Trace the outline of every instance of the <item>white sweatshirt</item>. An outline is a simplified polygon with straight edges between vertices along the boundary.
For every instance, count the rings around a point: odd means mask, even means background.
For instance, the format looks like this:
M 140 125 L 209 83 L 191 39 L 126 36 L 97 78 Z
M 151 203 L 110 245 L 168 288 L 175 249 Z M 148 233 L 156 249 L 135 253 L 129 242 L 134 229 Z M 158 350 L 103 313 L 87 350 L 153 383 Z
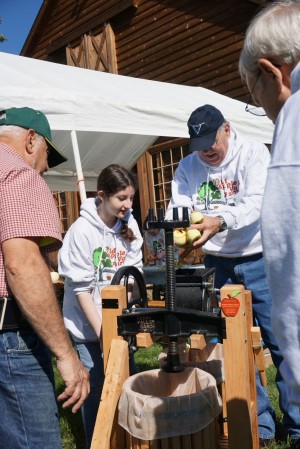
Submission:
M 262 230 L 264 257 L 267 277 L 272 298 L 272 328 L 284 360 L 280 366 L 280 370 L 288 387 L 289 400 L 300 406 L 300 300 L 299 296 L 300 288 L 300 201 L 298 197 L 298 189 L 300 177 L 300 62 L 292 72 L 291 80 L 292 94 L 281 110 L 277 120 L 273 139 L 271 163 L 268 172 L 265 194 L 262 211 Z
M 238 257 L 252 255 L 262 252 L 260 229 L 260 219 L 261 207 L 268 165 L 270 158 L 269 152 L 266 146 L 259 142 L 246 140 L 231 127 L 228 152 L 222 164 L 218 167 L 209 166 L 201 157 L 197 150 L 181 160 L 175 174 L 172 184 L 172 197 L 168 207 L 166 218 L 173 219 L 172 207 L 188 207 L 190 211 L 194 209 L 208 215 L 223 215 L 229 230 L 218 233 L 203 246 L 203 251 L 208 254 L 225 257 Z
M 123 266 L 134 266 L 142 270 L 142 247 L 143 241 L 136 221 L 130 212 L 127 217 L 128 225 L 132 230 L 136 238 L 131 244 L 120 235 L 123 224 L 120 219 L 112 229 L 106 226 L 100 218 L 97 212 L 97 199 L 89 198 L 81 204 L 80 216 L 72 225 L 64 238 L 62 247 L 59 253 L 59 274 L 65 278 L 63 309 L 64 323 L 76 341 L 97 341 L 97 337 L 93 329 L 90 325 L 77 300 L 76 294 L 83 292 L 91 292 L 99 314 L 101 317 L 101 290 L 103 286 L 109 285 L 116 271 Z

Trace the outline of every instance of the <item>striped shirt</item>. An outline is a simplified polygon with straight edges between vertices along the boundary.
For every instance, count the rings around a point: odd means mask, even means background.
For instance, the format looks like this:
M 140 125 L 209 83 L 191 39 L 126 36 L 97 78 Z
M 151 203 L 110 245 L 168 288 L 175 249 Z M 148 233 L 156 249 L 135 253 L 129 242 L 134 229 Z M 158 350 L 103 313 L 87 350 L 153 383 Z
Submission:
M 49 252 L 58 249 L 61 245 L 61 224 L 52 194 L 42 177 L 24 161 L 22 157 L 9 146 L 0 142 L 0 241 L 1 245 L 0 250 L 0 297 L 12 294 L 7 284 L 3 260 L 2 243 L 6 240 L 15 238 L 40 237 L 40 249 L 43 256 L 47 262 Z

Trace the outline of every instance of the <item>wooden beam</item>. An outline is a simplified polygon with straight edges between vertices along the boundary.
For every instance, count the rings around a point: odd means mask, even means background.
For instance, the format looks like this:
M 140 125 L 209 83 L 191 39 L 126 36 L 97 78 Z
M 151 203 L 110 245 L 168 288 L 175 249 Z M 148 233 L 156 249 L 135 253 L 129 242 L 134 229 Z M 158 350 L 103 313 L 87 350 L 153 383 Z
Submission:
M 105 27 L 106 42 L 107 50 L 108 68 L 108 72 L 111 73 L 117 74 L 118 72 L 117 65 L 116 46 L 115 41 L 115 37 L 114 33 L 110 24 L 108 23 Z
M 66 203 L 67 219 L 67 228 L 69 228 L 79 216 L 79 209 L 78 192 L 65 192 Z
M 136 346 L 139 348 L 146 348 L 152 345 L 154 341 L 153 336 L 149 333 L 139 333 L 137 334 L 136 335 Z
M 103 354 L 104 370 L 106 369 L 106 365 L 108 360 L 108 356 L 110 351 L 111 343 L 112 339 L 122 339 L 122 337 L 119 337 L 117 331 L 117 316 L 121 315 L 123 310 L 127 305 L 126 290 L 126 286 L 116 285 L 112 285 L 105 287 L 101 290 L 102 304 L 102 338 Z
M 105 375 L 105 379 L 95 426 L 92 440 L 91 449 L 120 449 L 121 447 L 125 447 L 125 431 L 119 427 L 118 431 L 119 435 L 113 439 L 116 443 L 111 445 L 111 435 L 116 431 L 116 420 L 115 418 L 119 399 L 124 381 L 129 377 L 128 350 L 128 345 L 126 341 L 113 339 L 111 343 L 110 352 Z
M 153 179 L 149 177 L 149 172 L 148 168 L 149 164 L 152 164 L 151 157 L 149 153 L 145 153 L 137 160 L 137 174 L 139 190 L 139 195 L 141 215 L 141 220 L 143 224 L 148 214 L 148 212 L 150 207 L 154 207 L 153 191 Z M 147 255 L 147 249 L 144 241 L 144 254 Z M 144 261 L 147 263 L 147 260 Z
M 148 153 L 144 153 L 139 159 L 137 163 L 137 172 L 139 189 L 140 195 L 142 221 L 146 218 L 150 207 L 154 207 L 153 203 L 151 204 L 149 185 L 154 185 L 149 183 L 153 179 L 149 179 L 148 172 L 148 168 L 149 162 L 151 165 L 151 157 Z
M 106 34 L 104 29 L 103 32 L 96 36 L 90 35 L 89 38 L 90 38 L 89 43 L 90 53 L 89 57 L 90 65 L 89 69 L 100 71 L 104 71 L 109 72 L 109 69 L 107 59 L 106 48 L 104 48 L 104 47 L 106 43 Z M 96 54 L 96 61 L 94 61 L 94 51 Z M 100 42 L 98 43 L 96 38 L 100 38 Z M 103 70 L 101 70 L 101 63 L 103 66 Z M 105 54 L 104 52 L 105 49 Z
M 191 348 L 192 349 L 196 349 L 201 350 L 205 348 L 206 344 L 205 336 L 202 334 L 193 334 L 190 336 Z
M 262 339 L 261 334 L 260 327 L 255 326 L 251 328 L 251 341 L 254 354 L 255 358 L 256 367 L 259 372 L 259 375 L 262 386 L 266 386 L 267 384 L 266 372 L 266 368 L 263 348 L 262 343 Z
M 149 300 L 148 303 L 148 307 L 156 308 L 158 307 L 165 308 L 165 300 Z
M 258 419 L 257 408 L 256 376 L 256 374 L 254 359 L 254 354 L 252 340 L 253 317 L 252 298 L 252 294 L 250 290 L 246 290 L 245 293 L 246 317 L 247 325 L 247 340 L 248 346 L 249 368 L 249 375 L 250 403 L 250 407 L 251 429 L 253 441 L 253 449 L 258 449 L 259 447 Z
M 250 386 L 247 334 L 246 309 L 245 300 L 245 290 L 243 285 L 226 285 L 220 289 L 221 298 L 226 298 L 232 294 L 234 290 L 238 290 L 240 293 L 234 296 L 239 300 L 240 306 L 237 315 L 233 317 L 226 317 L 226 338 L 223 342 L 224 357 L 226 400 L 228 424 L 228 441 L 230 449 L 240 449 L 243 441 L 243 449 L 254 449 L 251 428 L 250 405 Z

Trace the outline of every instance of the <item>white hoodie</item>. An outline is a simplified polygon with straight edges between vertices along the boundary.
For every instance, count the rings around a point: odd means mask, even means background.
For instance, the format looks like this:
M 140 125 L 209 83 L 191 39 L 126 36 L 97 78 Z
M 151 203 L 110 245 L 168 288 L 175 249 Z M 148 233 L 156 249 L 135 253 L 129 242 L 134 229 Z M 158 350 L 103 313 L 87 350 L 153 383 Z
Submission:
M 266 146 L 259 142 L 246 140 L 231 127 L 228 151 L 224 160 L 219 167 L 213 167 L 201 158 L 200 154 L 196 151 L 181 160 L 175 174 L 172 184 L 172 197 L 168 207 L 166 218 L 173 219 L 172 207 L 188 207 L 190 211 L 194 209 L 208 215 L 223 215 L 229 230 L 218 233 L 203 246 L 203 252 L 210 254 L 225 257 L 238 257 L 252 255 L 262 252 L 260 229 L 260 215 L 267 170 L 270 158 L 269 152 Z
M 284 359 L 280 366 L 280 370 L 288 387 L 289 400 L 300 407 L 300 300 L 299 296 L 300 282 L 300 201 L 298 195 L 298 187 L 300 179 L 300 62 L 291 74 L 291 82 L 292 94 L 282 108 L 276 122 L 273 141 L 271 162 L 268 171 L 267 181 L 262 211 L 262 231 L 264 255 L 266 273 L 272 299 L 272 328 L 282 355 Z
M 80 216 L 72 225 L 64 238 L 62 247 L 59 253 L 59 274 L 65 278 L 63 312 L 65 325 L 76 341 L 97 341 L 97 337 L 93 329 L 90 325 L 77 300 L 76 294 L 83 292 L 90 292 L 93 298 L 100 316 L 101 316 L 101 290 L 103 286 L 109 285 L 116 271 L 123 266 L 134 266 L 142 270 L 142 248 L 143 241 L 136 221 L 129 211 L 127 218 L 128 225 L 132 230 L 136 238 L 131 244 L 120 235 L 123 225 L 120 219 L 112 229 L 106 226 L 97 213 L 97 205 L 98 199 L 90 198 L 81 203 Z

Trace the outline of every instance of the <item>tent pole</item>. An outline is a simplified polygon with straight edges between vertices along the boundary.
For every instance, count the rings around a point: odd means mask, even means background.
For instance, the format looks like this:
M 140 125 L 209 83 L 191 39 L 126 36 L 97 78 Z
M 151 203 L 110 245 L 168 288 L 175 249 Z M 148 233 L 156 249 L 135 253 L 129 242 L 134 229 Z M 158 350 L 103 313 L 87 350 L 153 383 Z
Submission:
M 77 175 L 77 182 L 79 190 L 80 197 L 81 203 L 86 199 L 86 193 L 83 174 L 79 150 L 77 137 L 76 132 L 75 130 L 72 130 L 71 133 L 72 144 L 75 163 Z

